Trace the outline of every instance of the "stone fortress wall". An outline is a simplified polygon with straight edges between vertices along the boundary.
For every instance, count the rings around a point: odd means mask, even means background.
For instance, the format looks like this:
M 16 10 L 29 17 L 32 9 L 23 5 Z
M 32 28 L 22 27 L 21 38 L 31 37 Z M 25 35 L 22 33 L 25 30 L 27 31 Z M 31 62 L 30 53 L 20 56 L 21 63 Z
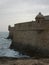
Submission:
M 49 16 L 44 16 L 40 13 L 35 17 L 35 21 L 32 21 L 23 23 L 15 24 L 14 27 L 9 26 L 9 36 L 11 36 L 13 41 L 13 42 L 17 44 L 18 43 L 29 44 L 43 48 L 49 48 Z
M 14 27 L 11 27 L 9 24 L 8 31 L 9 29 L 9 34 L 8 38 L 11 38 L 12 40 L 14 32 Z

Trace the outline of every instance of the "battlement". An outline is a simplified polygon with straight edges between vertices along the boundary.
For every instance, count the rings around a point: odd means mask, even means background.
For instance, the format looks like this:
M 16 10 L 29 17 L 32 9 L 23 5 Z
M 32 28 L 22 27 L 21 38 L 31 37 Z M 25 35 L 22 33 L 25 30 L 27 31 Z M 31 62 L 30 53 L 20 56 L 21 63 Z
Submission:
M 28 22 L 15 24 L 14 27 L 9 26 L 8 28 L 10 32 L 11 29 L 11 31 L 15 29 L 16 30 L 32 30 L 45 29 L 49 29 L 49 16 L 44 16 L 40 13 L 35 17 L 35 21 L 30 21 Z
M 49 48 L 49 16 L 45 16 L 40 13 L 35 17 L 35 21 L 31 21 L 23 23 L 15 24 L 14 27 L 9 26 L 9 35 L 13 38 L 13 42 L 15 42 L 16 44 L 16 42 L 25 44 L 29 44 L 41 47 L 44 48 L 42 47 L 47 48 Z

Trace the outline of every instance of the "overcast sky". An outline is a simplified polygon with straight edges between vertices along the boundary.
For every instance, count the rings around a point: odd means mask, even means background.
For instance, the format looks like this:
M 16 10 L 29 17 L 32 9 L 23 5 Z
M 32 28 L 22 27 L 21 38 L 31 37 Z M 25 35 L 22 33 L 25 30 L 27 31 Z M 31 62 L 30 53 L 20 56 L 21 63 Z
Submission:
M 49 0 L 0 0 L 0 31 L 8 31 L 8 25 L 11 25 L 12 26 L 17 23 L 29 21 L 34 20 L 35 16 L 40 12 L 42 12 L 43 15 L 49 15 Z

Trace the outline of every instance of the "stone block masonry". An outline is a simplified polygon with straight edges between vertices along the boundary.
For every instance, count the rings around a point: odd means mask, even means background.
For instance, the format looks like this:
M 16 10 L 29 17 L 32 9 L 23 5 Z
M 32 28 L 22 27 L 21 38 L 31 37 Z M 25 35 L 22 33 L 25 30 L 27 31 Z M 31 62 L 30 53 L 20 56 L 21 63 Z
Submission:
M 36 47 L 37 48 L 39 49 L 37 50 L 41 49 L 39 50 L 43 49 L 46 50 L 44 49 L 48 50 L 49 48 L 49 18 L 46 18 L 49 16 L 44 16 L 40 13 L 35 17 L 35 21 L 32 21 L 23 23 L 15 24 L 14 27 L 9 26 L 9 37 L 12 37 L 12 42 L 14 43 L 11 44 L 11 48 L 16 48 L 14 49 L 19 50 L 25 52 L 30 55 L 31 54 L 34 52 L 31 50 L 34 50 L 32 49 Z M 28 49 L 28 47 L 29 45 L 30 47 Z M 31 46 L 33 48 L 30 48 Z M 27 51 L 26 52 L 26 50 L 27 50 Z M 29 50 L 30 50 L 30 51 L 29 52 Z M 39 52 L 39 51 L 38 50 L 38 52 Z M 27 46 L 27 45 L 28 45 L 28 46 Z

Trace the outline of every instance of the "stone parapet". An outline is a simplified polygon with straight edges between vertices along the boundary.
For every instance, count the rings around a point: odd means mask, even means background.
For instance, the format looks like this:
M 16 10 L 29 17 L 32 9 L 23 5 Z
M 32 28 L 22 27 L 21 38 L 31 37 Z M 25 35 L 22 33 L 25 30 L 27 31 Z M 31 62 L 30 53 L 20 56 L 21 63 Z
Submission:
M 36 46 L 40 48 L 49 49 L 49 20 L 45 20 L 45 16 L 41 15 L 41 13 L 39 14 L 38 17 L 36 16 L 36 20 L 35 21 L 30 21 L 31 22 L 19 23 L 19 24 L 15 24 L 14 27 L 9 27 L 9 36 L 12 37 L 12 41 L 15 42 L 14 45 L 15 45 L 15 43 L 17 44 L 18 42 L 21 45 L 21 42 L 22 44 L 25 44 L 25 45 L 30 44 L 33 47 L 33 46 Z M 39 17 L 39 16 L 41 16 Z M 42 17 L 40 18 L 40 17 Z M 22 47 L 22 48 L 24 48 Z M 15 46 L 16 47 L 16 46 Z M 20 47 L 21 48 L 21 47 Z M 22 49 L 21 50 L 22 50 Z

